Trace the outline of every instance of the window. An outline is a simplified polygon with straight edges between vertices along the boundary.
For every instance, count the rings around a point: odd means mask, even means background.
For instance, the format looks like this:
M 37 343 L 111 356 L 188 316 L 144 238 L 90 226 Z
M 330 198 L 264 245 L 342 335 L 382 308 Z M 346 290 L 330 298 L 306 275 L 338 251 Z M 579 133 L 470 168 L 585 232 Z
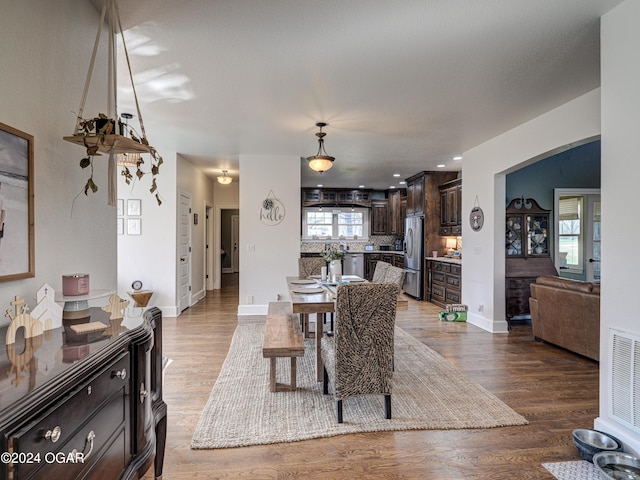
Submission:
M 305 208 L 303 211 L 303 239 L 329 239 L 333 240 L 342 239 L 358 239 L 367 240 L 368 236 L 369 226 L 368 222 L 369 214 L 368 209 L 362 208 L 335 208 L 331 209 L 311 208 Z
M 583 228 L 584 196 L 560 196 L 558 204 L 558 237 L 559 249 L 561 260 L 561 268 L 582 270 L 583 260 L 582 238 L 583 232 Z M 563 265 L 565 259 L 567 265 Z

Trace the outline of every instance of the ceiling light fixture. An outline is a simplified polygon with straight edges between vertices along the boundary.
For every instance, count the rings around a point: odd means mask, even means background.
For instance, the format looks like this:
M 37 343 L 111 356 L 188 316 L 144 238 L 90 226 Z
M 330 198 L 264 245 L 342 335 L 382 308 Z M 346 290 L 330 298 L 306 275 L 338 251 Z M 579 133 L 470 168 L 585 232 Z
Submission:
M 453 159 L 454 161 L 458 161 L 463 159 L 463 157 L 461 156 L 454 156 Z
M 324 147 L 324 138 L 327 134 L 321 130 L 328 124 L 319 121 L 316 125 L 320 130 L 315 134 L 318 138 L 318 142 L 319 146 L 317 154 L 306 158 L 309 163 L 309 167 L 313 170 L 322 173 L 332 168 L 335 158 L 326 154 Z
M 439 164 L 438 163 L 437 168 L 444 168 L 445 166 L 445 164 Z
M 228 176 L 228 171 L 226 170 L 222 170 L 223 174 L 222 176 L 217 176 L 217 180 L 220 184 L 227 185 L 231 183 L 232 183 L 232 177 Z

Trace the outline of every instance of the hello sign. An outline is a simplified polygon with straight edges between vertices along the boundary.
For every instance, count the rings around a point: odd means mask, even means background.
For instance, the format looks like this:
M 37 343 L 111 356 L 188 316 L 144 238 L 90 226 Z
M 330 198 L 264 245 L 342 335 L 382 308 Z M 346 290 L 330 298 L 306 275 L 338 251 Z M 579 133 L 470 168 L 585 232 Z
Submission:
M 285 216 L 285 208 L 281 201 L 276 198 L 274 192 L 270 191 L 265 200 L 263 200 L 259 215 L 261 222 L 266 225 L 273 226 L 281 223 Z

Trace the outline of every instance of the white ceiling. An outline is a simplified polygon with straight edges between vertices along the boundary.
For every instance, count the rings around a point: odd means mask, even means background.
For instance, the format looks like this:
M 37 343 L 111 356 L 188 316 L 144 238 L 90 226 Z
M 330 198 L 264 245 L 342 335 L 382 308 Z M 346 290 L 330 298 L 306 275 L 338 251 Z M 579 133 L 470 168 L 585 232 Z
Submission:
M 461 169 L 452 157 L 599 86 L 599 18 L 622 0 L 247 0 L 117 0 L 148 138 L 152 144 L 173 149 L 214 177 L 226 168 L 237 179 L 239 154 L 281 154 L 305 157 L 317 153 L 316 122 L 327 121 L 325 150 L 336 159 L 334 168 L 321 175 L 310 170 L 303 159 L 302 185 L 386 188 L 399 182 L 391 174 L 398 173 L 404 178 L 443 163 L 449 171 Z M 135 111 L 126 83 L 120 81 L 119 111 Z M 90 0 L 100 9 L 103 0 Z

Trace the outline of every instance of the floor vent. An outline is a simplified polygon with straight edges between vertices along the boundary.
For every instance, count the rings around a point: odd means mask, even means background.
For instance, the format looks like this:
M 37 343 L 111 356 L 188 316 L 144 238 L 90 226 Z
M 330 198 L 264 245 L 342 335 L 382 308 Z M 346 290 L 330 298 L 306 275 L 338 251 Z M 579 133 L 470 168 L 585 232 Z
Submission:
M 611 376 L 612 382 L 610 408 L 610 415 L 635 432 L 640 433 L 640 337 L 624 332 L 612 329 L 610 337 L 612 356 Z

